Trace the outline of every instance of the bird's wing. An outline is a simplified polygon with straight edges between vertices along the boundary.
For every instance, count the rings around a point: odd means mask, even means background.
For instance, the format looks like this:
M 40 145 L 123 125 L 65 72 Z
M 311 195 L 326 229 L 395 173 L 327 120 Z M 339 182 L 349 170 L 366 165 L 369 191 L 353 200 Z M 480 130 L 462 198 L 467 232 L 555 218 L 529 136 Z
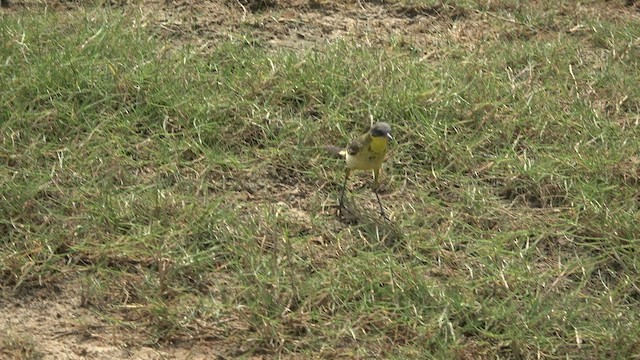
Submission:
M 348 145 L 346 150 L 348 154 L 353 156 L 360 152 L 363 146 L 364 142 L 361 138 L 356 138 Z

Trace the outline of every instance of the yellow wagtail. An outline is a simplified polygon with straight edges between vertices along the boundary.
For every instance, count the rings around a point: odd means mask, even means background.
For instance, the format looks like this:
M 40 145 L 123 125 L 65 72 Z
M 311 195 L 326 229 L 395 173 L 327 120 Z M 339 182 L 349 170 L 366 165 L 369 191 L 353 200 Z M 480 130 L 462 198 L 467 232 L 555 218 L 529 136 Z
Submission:
M 344 204 L 344 195 L 347 181 L 352 170 L 373 170 L 374 179 L 373 190 L 379 205 L 381 214 L 386 218 L 386 216 L 377 191 L 378 189 L 379 173 L 387 151 L 388 141 L 392 139 L 391 132 L 391 127 L 388 123 L 382 122 L 378 122 L 373 125 L 368 132 L 354 139 L 344 150 L 336 147 L 327 147 L 328 150 L 338 154 L 346 159 L 347 166 L 343 185 L 340 197 L 339 207 L 342 209 Z

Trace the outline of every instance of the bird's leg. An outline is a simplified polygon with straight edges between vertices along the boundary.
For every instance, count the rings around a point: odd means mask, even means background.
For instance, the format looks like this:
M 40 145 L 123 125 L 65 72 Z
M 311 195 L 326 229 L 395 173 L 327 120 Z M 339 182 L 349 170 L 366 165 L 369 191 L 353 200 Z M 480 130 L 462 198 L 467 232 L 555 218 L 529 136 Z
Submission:
M 380 209 L 380 213 L 384 219 L 389 220 L 386 215 L 378 193 L 379 184 L 378 180 L 380 168 L 376 168 L 378 169 L 374 169 L 374 176 L 373 191 L 375 195 L 379 205 Z
M 352 169 L 347 168 L 345 174 L 345 176 L 341 193 L 339 203 L 339 208 L 341 208 L 341 210 L 344 206 L 344 198 L 345 190 L 348 178 L 350 174 L 351 170 Z

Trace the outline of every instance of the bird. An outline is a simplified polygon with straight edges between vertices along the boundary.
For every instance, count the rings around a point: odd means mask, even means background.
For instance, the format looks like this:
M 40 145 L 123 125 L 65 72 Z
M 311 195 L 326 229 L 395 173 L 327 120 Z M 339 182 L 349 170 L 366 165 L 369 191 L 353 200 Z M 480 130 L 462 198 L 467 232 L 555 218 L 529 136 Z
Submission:
M 378 193 L 379 181 L 379 175 L 381 167 L 386 155 L 389 141 L 393 139 L 391 132 L 391 126 L 385 122 L 378 122 L 373 124 L 368 132 L 352 140 L 347 147 L 343 149 L 338 147 L 330 146 L 325 148 L 338 156 L 346 158 L 346 170 L 343 184 L 340 196 L 339 205 L 340 210 L 344 208 L 344 198 L 345 190 L 349 176 L 353 170 L 372 170 L 374 179 L 372 189 L 376 197 L 380 210 L 381 215 L 386 219 L 386 215 Z

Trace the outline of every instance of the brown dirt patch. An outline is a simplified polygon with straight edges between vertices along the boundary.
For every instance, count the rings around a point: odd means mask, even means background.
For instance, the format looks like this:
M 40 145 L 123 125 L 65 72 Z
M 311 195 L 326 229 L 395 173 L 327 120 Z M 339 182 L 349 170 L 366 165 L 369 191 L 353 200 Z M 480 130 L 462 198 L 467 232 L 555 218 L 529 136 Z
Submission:
M 190 43 L 204 52 L 215 47 L 223 40 L 258 41 L 274 48 L 287 48 L 302 51 L 346 38 L 370 46 L 386 46 L 394 40 L 424 54 L 425 58 L 435 58 L 447 55 L 442 53 L 442 43 L 453 41 L 465 44 L 472 50 L 484 39 L 499 37 L 491 23 L 501 23 L 501 35 L 539 36 L 540 32 L 533 32 L 527 27 L 511 18 L 472 11 L 450 5 L 424 7 L 363 1 L 339 2 L 320 0 L 259 1 L 239 0 L 213 1 L 196 0 L 160 1 L 145 0 L 141 3 L 126 4 L 115 1 L 111 6 L 123 6 L 129 11 L 140 11 L 143 15 L 143 25 L 151 29 L 161 37 L 176 45 Z M 89 309 L 81 306 L 80 284 L 71 282 L 60 287 L 34 288 L 27 293 L 5 295 L 0 302 L 0 356 L 6 358 L 49 359 L 150 359 L 181 358 L 202 359 L 223 358 L 226 351 L 192 343 L 183 346 L 176 344 L 159 348 L 142 345 L 135 337 L 136 331 L 125 331 Z M 44 6 L 61 11 L 76 11 L 79 5 L 72 2 L 22 2 L 15 0 L 5 12 L 35 11 Z M 618 5 L 613 11 L 603 12 L 598 7 L 573 9 L 603 16 L 637 16 L 636 3 L 627 1 L 633 6 Z M 289 217 L 296 226 L 303 229 L 311 226 L 306 212 L 283 205 L 280 210 L 290 212 Z M 312 189 L 290 189 L 291 198 L 300 198 L 297 191 L 306 196 Z M 248 201 L 257 201 L 261 194 L 247 191 Z M 328 239 L 317 238 L 315 242 L 323 245 Z M 570 28 L 559 28 L 552 31 L 569 31 Z M 332 256 L 327 249 L 326 258 Z
M 0 357 L 7 359 L 163 359 L 171 358 L 210 359 L 217 357 L 215 350 L 193 346 L 186 348 L 173 346 L 160 349 L 155 347 L 140 345 L 142 341 L 136 338 L 137 331 L 114 330 L 115 326 L 106 319 L 98 316 L 88 308 L 81 307 L 80 284 L 72 283 L 61 287 L 55 286 L 32 288 L 27 292 L 17 293 L 0 300 Z
M 422 11 L 395 6 L 375 4 L 341 4 L 329 2 L 305 1 L 279 2 L 279 6 L 252 6 L 238 1 L 214 2 L 196 2 L 182 1 L 170 3 L 155 3 L 153 13 L 148 13 L 159 26 L 159 33 L 164 37 L 181 41 L 196 43 L 203 49 L 214 47 L 221 40 L 263 41 L 276 48 L 303 49 L 346 38 L 368 45 L 387 43 L 390 38 L 396 38 L 400 41 L 407 41 L 425 47 L 433 44 L 451 28 L 456 20 L 464 18 L 465 14 L 459 12 L 443 15 L 439 14 L 438 9 L 426 9 Z

